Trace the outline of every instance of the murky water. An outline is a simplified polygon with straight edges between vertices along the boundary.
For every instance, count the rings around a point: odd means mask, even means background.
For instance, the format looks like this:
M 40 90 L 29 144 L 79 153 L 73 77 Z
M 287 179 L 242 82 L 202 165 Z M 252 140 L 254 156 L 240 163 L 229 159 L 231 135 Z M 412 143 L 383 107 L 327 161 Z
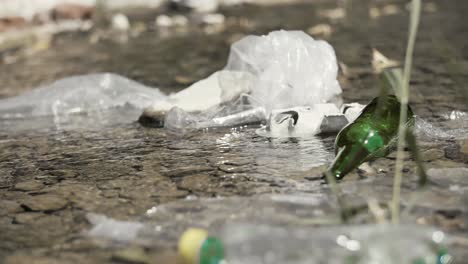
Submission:
M 275 193 L 288 194 L 304 192 L 327 197 L 328 191 L 317 179 L 324 167 L 317 166 L 330 162 L 333 157 L 333 135 L 303 139 L 268 139 L 255 134 L 256 126 L 207 130 L 181 136 L 169 134 L 164 130 L 141 127 L 136 121 L 120 122 L 81 128 L 54 127 L 40 131 L 36 129 L 49 119 L 10 123 L 2 122 L 0 130 L 0 241 L 0 258 L 9 256 L 8 261 L 26 263 L 32 259 L 76 263 L 96 263 L 115 262 L 120 256 L 114 247 L 99 247 L 81 233 L 90 227 L 85 215 L 91 211 L 119 219 L 139 220 L 150 208 L 170 202 L 183 213 L 196 206 L 197 202 L 186 202 L 187 197 L 234 197 L 247 205 L 250 196 Z M 121 35 L 95 31 L 89 33 L 65 34 L 54 39 L 51 49 L 0 67 L 0 96 L 6 97 L 65 76 L 95 72 L 115 72 L 167 92 L 176 91 L 224 66 L 230 43 L 246 34 L 261 34 L 278 28 L 307 30 L 319 23 L 329 24 L 334 31 L 326 39 L 334 46 L 339 61 L 348 67 L 349 71 L 340 73 L 340 82 L 344 91 L 344 100 L 365 103 L 378 93 L 378 82 L 371 69 L 371 48 L 376 48 L 388 56 L 399 60 L 403 58 L 407 34 L 407 19 L 404 1 L 357 1 L 319 2 L 312 3 L 273 7 L 244 6 L 223 10 L 228 22 L 224 28 L 208 30 L 198 27 L 191 30 L 162 32 L 152 26 L 155 14 L 150 12 L 137 13 L 131 18 L 146 25 L 147 30 L 124 41 Z M 462 91 L 468 78 L 465 69 L 467 62 L 465 14 L 468 10 L 468 3 L 461 1 L 433 1 L 431 7 L 425 7 L 416 49 L 411 100 L 414 113 L 444 130 L 461 128 L 456 120 L 449 121 L 444 117 L 454 110 L 468 111 Z M 402 205 L 413 208 L 405 217 L 405 221 L 435 225 L 458 237 L 466 236 L 466 190 L 468 183 L 463 175 L 452 181 L 451 175 L 436 174 L 432 184 L 413 198 L 418 183 L 413 162 L 407 158 L 405 165 Z M 370 168 L 357 171 L 347 176 L 341 185 L 344 199 L 352 206 L 366 206 L 368 198 L 375 198 L 383 207 L 390 198 L 395 155 L 371 163 Z M 436 140 L 421 136 L 422 155 L 426 168 L 461 168 L 467 165 L 466 138 L 449 137 Z M 145 246 L 145 254 L 151 256 L 149 263 L 173 263 L 175 240 L 162 239 L 159 245 Z M 369 7 L 382 8 L 391 3 L 401 12 L 374 17 L 370 15 Z M 372 215 L 366 210 L 355 212 L 352 223 L 374 222 Z M 326 12 L 339 7 L 345 9 L 345 17 L 331 19 Z M 466 245 L 460 242 L 456 249 L 460 258 L 466 255 Z M 324 210 L 326 217 L 337 212 L 317 204 L 316 209 Z M 136 120 L 137 113 L 132 112 L 128 120 Z M 112 121 L 114 112 L 107 117 Z

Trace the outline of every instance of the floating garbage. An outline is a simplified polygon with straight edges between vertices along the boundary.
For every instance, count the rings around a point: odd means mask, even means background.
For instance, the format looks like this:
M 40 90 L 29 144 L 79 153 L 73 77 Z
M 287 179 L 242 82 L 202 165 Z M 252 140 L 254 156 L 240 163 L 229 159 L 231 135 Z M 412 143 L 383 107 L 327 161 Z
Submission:
M 345 119 L 342 112 L 338 110 L 341 106 L 341 89 L 337 80 L 337 66 L 336 57 L 333 49 L 326 41 L 316 40 L 301 31 L 273 31 L 265 36 L 249 36 L 233 44 L 230 53 L 226 67 L 222 70 L 176 94 L 170 96 L 169 104 L 159 102 L 146 109 L 141 119 L 145 123 L 167 124 L 164 126 L 182 131 L 217 126 L 234 126 L 252 122 L 265 121 L 271 114 L 276 115 L 290 108 L 299 107 L 297 113 L 301 116 L 299 125 L 296 129 L 297 135 L 303 134 L 303 127 L 313 126 L 313 129 L 306 134 L 312 135 L 322 132 L 336 132 L 344 125 Z M 171 110 L 165 121 L 161 122 L 160 118 L 173 107 L 180 108 Z M 323 116 L 330 113 L 333 108 L 333 115 L 344 117 L 324 118 Z M 276 131 L 283 131 L 275 129 L 276 124 L 271 123 L 267 126 Z M 278 132 L 274 136 L 292 136 L 289 134 L 282 134 Z
M 269 117 L 265 126 L 257 130 L 257 134 L 269 137 L 304 137 L 319 134 L 333 133 L 338 131 L 350 122 L 354 121 L 357 116 L 364 107 L 364 106 L 356 103 L 344 105 L 340 111 L 335 104 L 327 103 L 329 104 L 316 104 L 311 107 L 297 107 L 286 109 L 273 110 Z
M 331 176 L 340 179 L 364 162 L 379 157 L 386 156 L 395 144 L 399 127 L 400 111 L 400 103 L 394 94 L 375 98 L 363 110 L 359 117 L 353 122 L 340 131 L 335 140 L 335 149 L 336 157 L 329 169 Z M 412 126 L 414 122 L 413 112 L 409 106 L 408 106 L 406 123 Z
M 337 208 L 333 206 L 328 196 L 323 194 L 300 193 L 298 194 L 267 194 L 250 197 L 201 198 L 193 197 L 149 208 L 144 216 L 133 222 L 116 220 L 100 215 L 90 214 L 86 215 L 93 226 L 87 235 L 112 242 L 137 244 L 152 247 L 170 247 L 179 240 L 179 251 L 186 263 L 274 264 L 285 263 L 295 264 L 314 263 L 386 264 L 403 263 L 417 264 L 421 263 L 434 264 L 450 263 L 452 258 L 446 251 L 451 242 L 443 232 L 425 226 L 404 224 L 400 225 L 376 225 L 348 226 L 338 225 L 340 220 Z
M 454 260 L 448 253 L 444 244 L 446 238 L 443 232 L 426 227 L 411 225 L 382 225 L 346 226 L 319 228 L 287 228 L 283 226 L 261 225 L 238 223 L 231 223 L 225 225 L 222 231 L 213 235 L 202 229 L 191 228 L 184 232 L 179 241 L 179 253 L 184 264 L 220 264 L 224 263 L 235 264 L 318 264 L 322 263 L 335 264 L 347 263 L 352 264 L 423 264 L 445 264 L 450 263 Z
M 106 217 L 102 215 L 88 214 L 88 219 L 93 226 L 87 233 L 90 237 L 102 238 L 111 242 L 122 242 L 135 243 L 149 246 L 166 242 L 175 242 L 183 231 L 190 227 L 217 229 L 223 226 L 228 220 L 232 220 L 249 222 L 279 224 L 300 226 L 318 224 L 339 224 L 339 216 L 336 209 L 331 203 L 326 195 L 320 194 L 270 194 L 268 195 L 257 195 L 250 197 L 200 198 L 193 198 L 169 203 L 153 207 L 147 210 L 146 214 L 136 221 L 132 222 L 120 221 Z
M 15 97 L 0 100 L 0 122 L 4 124 L 11 124 L 23 120 L 27 123 L 21 126 L 32 128 L 50 125 L 60 127 L 66 124 L 76 127 L 85 127 L 89 125 L 112 123 L 127 123 L 135 121 L 142 109 L 157 101 L 165 101 L 167 97 L 157 89 L 152 88 L 118 75 L 110 73 L 101 73 L 69 77 L 56 81 L 52 84 L 43 86 Z M 116 109 L 125 109 L 121 111 L 117 111 L 117 115 L 109 115 L 108 111 Z M 44 124 L 35 124 L 33 118 L 44 122 Z
M 226 67 L 206 78 L 177 93 L 166 95 L 158 90 L 114 74 L 92 74 L 66 78 L 16 97 L 0 100 L 0 121 L 9 124 L 14 120 L 42 117 L 50 117 L 54 126 L 60 129 L 78 122 L 80 127 L 88 127 L 85 122 L 96 125 L 109 123 L 130 122 L 136 119 L 131 110 L 125 109 L 133 114 L 120 116 L 109 121 L 108 110 L 120 108 L 146 109 L 139 119 L 142 124 L 159 127 L 163 126 L 172 131 L 181 132 L 212 127 L 233 126 L 270 121 L 267 125 L 267 130 L 277 137 L 312 135 L 323 132 L 336 132 L 347 123 L 347 117 L 341 110 L 341 89 L 337 80 L 337 65 L 334 50 L 327 42 L 313 39 L 302 31 L 273 31 L 265 36 L 249 36 L 233 44 Z M 295 122 L 275 122 L 281 119 L 280 115 L 289 111 L 294 111 Z
M 334 50 L 326 41 L 314 39 L 302 31 L 287 31 L 281 30 L 272 32 L 264 36 L 247 36 L 232 45 L 227 64 L 224 70 L 247 73 L 251 76 L 249 83 L 250 93 L 249 102 L 254 105 L 264 107 L 269 114 L 271 110 L 303 106 L 312 106 L 313 104 L 340 101 L 341 88 L 337 80 L 338 67 Z M 223 89 L 230 89 L 222 85 Z
M 100 237 L 104 237 L 115 241 L 122 242 L 126 242 L 134 240 L 137 237 L 138 233 L 144 226 L 143 224 L 138 222 L 124 221 L 120 221 L 106 217 L 107 216 L 96 214 L 87 214 L 87 218 L 89 222 L 94 226 L 89 232 L 89 236 Z
M 456 111 L 452 111 L 452 112 L 444 116 L 446 120 L 443 122 L 441 122 L 445 127 L 440 126 L 418 117 L 415 123 L 415 131 L 418 136 L 425 139 L 430 140 L 466 139 L 468 138 L 468 115 L 466 112 Z
M 0 100 L 0 118 L 5 119 L 10 119 L 30 117 L 64 115 L 90 113 L 121 106 L 130 105 L 138 108 L 142 108 L 156 101 L 164 99 L 165 95 L 158 90 L 146 86 L 121 76 L 110 73 L 93 74 L 69 77 L 57 81 L 49 85 L 40 87 L 19 96 Z
M 221 127 L 245 125 L 255 123 L 259 123 L 265 119 L 265 114 L 264 109 L 259 107 L 232 114 L 228 114 L 225 116 L 209 116 L 209 112 L 203 115 L 199 114 L 191 114 L 178 107 L 174 107 L 166 114 L 165 118 L 164 127 L 170 131 L 184 133 L 193 130 L 206 128 Z

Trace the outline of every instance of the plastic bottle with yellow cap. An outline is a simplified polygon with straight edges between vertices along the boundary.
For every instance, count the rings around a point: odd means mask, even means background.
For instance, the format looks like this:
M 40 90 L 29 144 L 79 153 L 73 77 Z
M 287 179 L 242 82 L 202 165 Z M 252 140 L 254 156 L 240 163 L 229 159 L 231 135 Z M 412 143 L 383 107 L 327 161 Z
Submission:
M 224 263 L 224 249 L 221 241 L 214 237 L 209 236 L 207 231 L 202 229 L 196 228 L 188 228 L 182 235 L 179 241 L 178 248 L 179 254 L 181 258 L 183 264 L 220 264 Z
M 422 226 L 410 225 L 381 225 L 341 226 L 318 228 L 308 228 L 245 224 L 231 224 L 224 225 L 216 237 L 210 236 L 206 230 L 193 228 L 187 229 L 180 238 L 178 248 L 180 257 L 183 264 L 233 264 L 317 264 L 321 263 L 340 264 L 393 264 L 397 263 L 406 264 L 450 264 L 453 260 L 444 243 L 445 236 L 443 232 Z

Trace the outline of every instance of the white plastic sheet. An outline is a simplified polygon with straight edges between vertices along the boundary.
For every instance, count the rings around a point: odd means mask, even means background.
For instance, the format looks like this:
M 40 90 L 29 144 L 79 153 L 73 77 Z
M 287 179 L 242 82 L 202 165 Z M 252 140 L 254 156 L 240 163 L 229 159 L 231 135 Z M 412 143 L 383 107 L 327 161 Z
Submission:
M 279 109 L 303 106 L 311 106 L 315 104 L 331 102 L 342 93 L 341 89 L 337 79 L 338 68 L 335 53 L 331 45 L 324 41 L 314 39 L 302 31 L 287 31 L 281 30 L 272 32 L 264 36 L 248 36 L 233 44 L 225 70 L 244 73 L 239 79 L 240 82 L 247 82 L 250 92 L 250 104 L 264 107 L 268 115 L 274 109 Z M 231 86 L 226 86 L 221 83 L 222 90 L 228 90 Z

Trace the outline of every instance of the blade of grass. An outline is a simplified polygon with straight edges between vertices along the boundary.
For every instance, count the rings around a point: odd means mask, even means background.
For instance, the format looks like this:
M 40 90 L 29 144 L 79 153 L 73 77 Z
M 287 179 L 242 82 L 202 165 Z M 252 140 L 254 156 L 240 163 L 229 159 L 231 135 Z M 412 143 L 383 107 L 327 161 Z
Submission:
M 413 132 L 412 129 L 408 129 L 406 133 L 406 138 L 408 146 L 411 152 L 413 158 L 417 166 L 419 179 L 419 187 L 423 187 L 427 184 L 428 180 L 428 177 L 422 161 L 417 143 L 416 137 Z
M 395 224 L 399 223 L 400 213 L 400 198 L 402 177 L 403 159 L 403 150 L 405 143 L 407 112 L 407 107 L 409 99 L 409 82 L 411 74 L 413 54 L 414 48 L 419 22 L 421 6 L 421 0 L 412 0 L 409 35 L 408 43 L 406 51 L 403 78 L 403 82 L 401 90 L 401 102 L 400 117 L 397 148 L 397 155 L 393 188 L 392 207 L 392 222 Z
M 403 84 L 403 75 L 402 71 L 400 67 L 395 67 L 391 68 L 387 68 L 383 70 L 380 76 L 380 80 L 381 94 L 385 92 L 386 93 L 388 94 L 388 91 L 392 90 L 399 100 L 401 100 L 401 88 L 403 87 L 402 82 Z
M 341 198 L 340 192 L 341 193 L 340 189 L 334 176 L 327 170 L 324 174 L 326 182 L 327 182 L 332 193 L 335 197 L 336 198 L 339 211 L 340 215 L 340 220 L 341 218 L 342 223 L 347 223 L 349 217 L 349 211 Z

